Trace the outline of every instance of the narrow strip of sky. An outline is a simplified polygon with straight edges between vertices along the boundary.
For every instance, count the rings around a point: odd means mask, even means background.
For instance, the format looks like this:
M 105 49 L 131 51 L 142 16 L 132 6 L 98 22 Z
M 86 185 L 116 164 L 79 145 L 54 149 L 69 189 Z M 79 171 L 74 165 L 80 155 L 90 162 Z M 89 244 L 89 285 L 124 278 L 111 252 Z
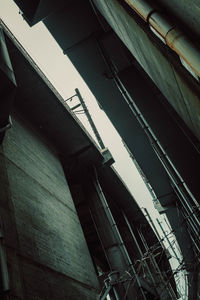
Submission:
M 163 220 L 153 205 L 152 198 L 135 166 L 132 161 L 122 142 L 120 137 L 103 111 L 99 107 L 93 95 L 75 68 L 67 57 L 63 53 L 61 49 L 46 28 L 42 22 L 39 23 L 32 27 L 29 27 L 25 20 L 21 16 L 18 8 L 12 0 L 0 0 L 0 17 L 23 46 L 65 100 L 75 93 L 75 88 L 79 88 L 80 91 L 88 107 L 97 128 L 105 144 L 110 150 L 115 160 L 114 166 L 140 207 L 146 207 L 148 210 L 160 234 L 162 235 L 159 227 L 155 221 L 156 217 L 163 221 Z M 94 136 L 84 114 L 79 114 L 77 116 L 92 136 Z M 177 263 L 173 261 L 173 266 L 176 267 Z
M 29 27 L 29 26 L 19 13 L 19 9 L 12 0 L 1 0 L 0 7 L 0 16 L 8 27 L 43 71 L 65 100 L 74 94 L 74 90 L 78 87 L 86 103 L 105 144 L 109 148 L 113 155 L 116 162 L 115 162 L 114 166 L 126 184 L 140 206 L 145 207 L 150 210 L 150 214 L 154 212 L 157 217 L 159 216 L 155 210 L 152 203 L 152 199 L 145 185 L 121 141 L 120 137 L 104 113 L 99 107 L 93 95 L 85 83 L 68 58 L 63 53 L 61 49 L 41 21 L 33 27 Z M 93 134 L 85 116 L 80 114 L 78 116 L 93 137 Z

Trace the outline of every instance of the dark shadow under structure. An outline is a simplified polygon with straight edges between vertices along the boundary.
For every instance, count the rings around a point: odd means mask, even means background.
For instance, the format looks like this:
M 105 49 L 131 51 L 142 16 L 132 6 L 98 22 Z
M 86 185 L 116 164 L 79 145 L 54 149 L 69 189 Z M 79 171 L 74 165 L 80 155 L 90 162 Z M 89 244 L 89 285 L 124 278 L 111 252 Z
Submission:
M 98 299 L 100 292 L 102 297 L 110 286 L 109 294 L 112 299 L 133 299 L 175 299 L 177 296 L 175 283 L 165 250 L 130 193 L 101 150 L 90 137 L 62 98 L 28 54 L 2 23 L 1 42 L 2 57 L 0 67 L 1 85 L 0 104 L 2 108 L 0 118 L 1 129 L 0 174 L 0 185 L 1 193 L 0 200 L 1 214 L 0 259 L 1 281 L 0 293 L 3 299 L 43 299 Z

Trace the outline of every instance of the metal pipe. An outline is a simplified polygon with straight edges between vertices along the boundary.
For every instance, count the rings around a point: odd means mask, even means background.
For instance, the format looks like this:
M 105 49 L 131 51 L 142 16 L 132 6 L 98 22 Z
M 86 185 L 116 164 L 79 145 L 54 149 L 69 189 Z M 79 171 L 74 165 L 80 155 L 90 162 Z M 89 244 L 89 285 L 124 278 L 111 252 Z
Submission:
M 186 220 L 187 218 L 187 224 L 190 225 L 190 226 L 192 230 L 196 236 L 198 239 L 199 237 L 199 226 L 200 226 L 198 217 L 196 216 L 195 212 L 186 201 L 183 202 L 182 200 L 183 194 L 180 194 L 180 193 L 176 186 L 173 186 L 173 188 L 176 194 L 182 205 L 182 211 L 184 214 Z
M 147 209 L 144 207 L 143 209 L 146 214 L 145 216 L 151 225 L 153 229 L 155 234 L 156 234 L 157 238 L 161 245 L 164 250 L 165 248 L 165 247 L 160 236 L 158 231 L 155 225 L 152 220 L 152 218 L 151 218 L 149 213 Z
M 171 22 L 159 12 L 150 4 L 145 0 L 124 0 L 143 20 L 148 23 L 150 27 L 151 27 L 165 40 L 166 44 L 182 58 L 192 69 L 200 78 L 200 51 L 193 43 L 175 24 L 171 24 Z
M 140 280 L 136 271 L 134 267 L 131 259 L 124 243 L 113 216 L 106 199 L 104 195 L 103 191 L 98 178 L 98 174 L 96 169 L 94 166 L 94 173 L 95 177 L 94 181 L 94 185 L 100 196 L 100 199 L 104 208 L 105 211 L 110 224 L 113 229 L 113 231 L 117 240 L 119 241 L 119 245 L 121 249 L 122 254 L 127 265 L 128 266 L 129 266 L 133 273 L 137 282 L 139 288 L 144 300 L 147 300 L 146 296 L 142 288 Z
M 183 199 L 186 205 L 191 211 L 191 207 L 195 206 L 198 209 L 196 213 L 198 213 L 199 208 L 199 204 L 198 203 L 190 191 L 190 193 L 187 191 L 189 190 L 185 184 L 181 176 L 178 172 L 165 151 L 155 136 L 151 129 L 148 125 L 135 105 L 129 98 L 129 96 L 126 91 L 124 89 L 116 75 L 114 73 L 114 79 L 120 91 L 125 99 L 131 110 L 140 124 L 144 131 L 148 137 L 153 148 L 156 154 L 163 165 L 174 185 L 177 189 L 179 193 L 182 197 L 180 202 L 184 202 L 181 200 Z M 200 222 L 195 213 L 194 217 L 198 225 L 200 225 Z
M 133 231 L 130 223 L 125 213 L 123 212 L 122 211 L 123 216 L 128 227 L 132 237 L 135 243 L 140 254 L 141 260 L 144 258 L 144 255 L 141 249 L 137 240 Z M 153 286 L 156 286 L 154 278 L 151 271 L 150 270 L 149 266 L 145 259 L 143 260 L 148 272 L 153 284 L 155 285 Z
M 156 141 L 152 142 L 152 147 L 153 147 L 155 152 L 163 165 L 173 184 L 173 188 L 177 191 L 179 196 L 178 198 L 180 199 L 181 203 L 184 207 L 187 206 L 191 213 L 194 213 L 194 217 L 197 223 L 197 226 L 200 226 L 199 214 L 197 217 L 194 211 L 193 212 L 193 207 L 195 203 L 192 203 L 190 199 L 190 195 L 187 195 L 185 190 L 184 187 L 183 183 L 179 177 L 178 179 L 178 177 L 167 158 L 164 152 L 164 155 L 159 148 L 159 146 Z M 196 208 L 200 207 L 199 206 L 198 204 L 198 207 L 195 205 Z M 197 213 L 198 213 L 200 212 L 198 210 Z
M 94 133 L 101 148 L 102 149 L 106 148 L 105 147 L 105 146 L 101 137 L 93 121 L 91 116 L 85 103 L 77 87 L 75 90 L 77 97 L 78 97 L 81 104 L 86 115 L 92 129 Z
M 158 218 L 156 218 L 157 222 L 161 229 L 165 239 L 166 239 L 175 257 L 180 264 L 180 260 L 170 241 L 165 231 L 164 230 L 162 225 Z
M 180 193 L 183 197 L 184 201 L 188 204 L 188 199 L 189 201 L 190 197 L 193 203 L 190 202 L 191 206 L 196 205 L 194 206 L 199 207 L 198 203 L 197 202 L 191 193 L 190 193 L 187 198 L 186 193 L 189 190 L 186 187 L 182 178 L 178 172 L 165 151 L 155 136 L 151 129 L 138 110 L 134 103 L 129 98 L 129 96 L 126 91 L 121 84 L 117 77 L 118 76 L 114 76 L 114 79 L 119 89 L 134 115 L 138 121 L 144 131 L 148 137 L 151 144 L 156 154 L 160 160 L 175 186 L 176 186 Z
M 147 22 L 149 16 L 154 10 L 154 8 L 144 0 L 125 0 L 126 3 L 141 17 L 142 17 L 143 20 Z
M 138 230 L 138 233 L 142 241 L 149 256 L 149 258 L 152 264 L 152 266 L 154 266 L 156 271 L 157 271 L 159 278 L 160 276 L 161 283 L 163 286 L 159 292 L 161 293 L 160 295 L 161 299 L 165 295 L 166 289 L 169 297 L 170 295 L 170 299 L 177 299 L 177 298 L 173 289 L 170 283 L 171 282 L 167 282 L 167 285 L 166 283 L 162 273 L 155 258 L 153 253 L 151 252 L 147 243 L 144 237 L 144 236 L 140 230 Z
M 126 90 L 121 83 L 119 79 L 116 75 L 111 62 L 102 49 L 98 43 L 98 45 L 102 55 L 111 72 L 112 72 L 113 78 L 122 95 L 126 101 L 131 110 L 135 117 L 138 121 L 145 133 L 148 137 L 151 144 L 155 152 L 165 169 L 171 181 L 176 188 L 180 197 L 179 198 L 183 206 L 185 206 L 190 210 L 188 211 L 193 211 L 192 207 L 195 205 L 196 209 L 198 206 L 192 194 L 188 193 L 188 189 L 181 177 L 173 165 L 170 159 L 152 131 L 143 117 L 135 104 L 131 100 L 129 95 Z M 199 218 L 195 215 L 199 212 L 194 212 L 194 217 L 196 226 L 200 225 Z
M 114 79 L 119 89 L 134 115 L 138 121 L 144 131 L 148 137 L 151 144 L 156 154 L 163 165 L 170 178 L 182 197 L 183 197 L 184 201 L 189 208 L 194 207 L 199 208 L 199 204 L 198 203 L 190 191 L 190 193 L 187 191 L 189 190 L 185 184 L 181 176 L 178 172 L 165 151 L 146 122 L 139 111 L 134 103 L 129 98 L 129 96 L 116 75 L 114 73 Z M 195 217 L 197 222 L 200 226 L 200 222 L 196 216 Z
M 117 290 L 113 285 L 114 296 L 115 294 L 116 300 L 120 300 Z

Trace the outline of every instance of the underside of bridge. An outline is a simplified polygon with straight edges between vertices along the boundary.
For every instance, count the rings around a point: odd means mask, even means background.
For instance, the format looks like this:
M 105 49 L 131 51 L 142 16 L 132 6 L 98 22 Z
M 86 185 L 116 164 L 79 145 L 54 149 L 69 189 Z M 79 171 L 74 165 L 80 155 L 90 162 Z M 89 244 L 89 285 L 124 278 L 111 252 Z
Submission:
M 199 37 L 199 17 L 200 5 L 197 0 L 189 1 L 145 0 L 107 0 L 103 1 L 93 0 L 64 1 L 36 0 L 31 2 L 15 0 L 30 26 L 42 21 L 81 75 L 95 96 L 100 106 L 105 112 L 117 130 L 153 190 L 155 197 L 154 201 L 160 212 L 166 214 L 179 244 L 183 257 L 182 267 L 187 271 L 188 281 L 189 299 L 199 299 L 199 255 L 200 247 L 199 236 L 200 214 L 199 208 L 200 148 L 200 88 L 199 84 L 200 70 L 200 53 L 196 41 Z M 38 90 L 38 96 L 31 100 L 31 95 L 25 96 L 32 87 L 35 75 L 30 75 L 27 68 L 22 69 L 18 54 L 11 42 L 7 37 L 8 49 L 19 91 L 15 97 L 15 82 L 11 71 L 6 73 L 8 78 L 5 82 L 4 100 L 7 104 L 0 121 L 1 129 L 7 125 L 13 99 L 16 98 L 16 110 L 27 117 L 59 150 L 60 158 L 82 227 L 92 260 L 98 274 L 103 274 L 101 282 L 111 270 L 125 272 L 124 265 L 131 265 L 124 252 L 128 251 L 128 255 L 137 270 L 136 263 L 147 250 L 144 245 L 151 247 L 158 242 L 153 233 L 146 234 L 147 223 L 138 207 L 126 190 L 112 168 L 102 163 L 100 154 L 88 140 L 74 138 L 74 131 L 65 131 L 65 117 L 59 118 L 59 130 L 49 124 L 57 124 L 57 115 L 52 113 L 59 102 L 52 101 L 52 105 L 46 104 L 50 100 Z M 141 288 L 142 276 L 138 270 L 139 280 L 136 280 L 136 287 L 129 288 L 129 297 L 139 295 L 137 299 L 158 299 L 159 288 L 151 294 L 147 280 Z M 162 262 L 161 270 L 169 270 L 167 260 L 159 258 L 159 249 L 158 260 L 154 263 Z M 122 299 L 123 290 L 119 286 L 109 295 L 115 299 L 117 293 Z M 175 294 L 171 295 L 169 290 L 170 297 L 161 294 L 160 299 L 176 299 Z M 62 137 L 65 133 L 71 146 L 63 144 Z M 109 226 L 115 220 L 111 227 L 118 230 L 113 232 Z M 93 162 L 88 162 L 88 158 L 93 157 Z M 158 280 L 153 270 L 154 281 Z M 115 186 L 120 186 L 120 192 L 116 190 Z M 1 134 L 2 142 L 5 130 Z M 31 103 L 26 102 L 28 96 Z M 166 275 L 170 281 L 171 275 Z M 40 101 L 41 97 L 47 101 Z M 43 112 L 45 106 L 45 117 Z

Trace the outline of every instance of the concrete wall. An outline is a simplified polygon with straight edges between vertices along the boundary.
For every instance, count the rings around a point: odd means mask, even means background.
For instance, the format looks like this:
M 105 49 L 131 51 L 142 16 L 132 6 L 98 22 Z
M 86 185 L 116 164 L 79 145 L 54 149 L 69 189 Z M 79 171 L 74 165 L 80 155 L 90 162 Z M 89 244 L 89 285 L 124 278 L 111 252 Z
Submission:
M 119 37 L 153 81 L 175 110 L 198 139 L 200 139 L 200 124 L 199 120 L 200 116 L 199 93 L 200 90 L 198 82 L 182 67 L 180 62 L 173 65 L 168 59 L 167 55 L 156 46 L 156 42 L 152 42 L 152 41 L 147 34 L 134 19 L 117 0 L 105 1 L 99 2 L 101 1 L 94 0 L 95 4 L 102 14 Z M 169 52 L 169 47 L 162 43 L 162 47 L 166 54 Z M 152 38 L 158 39 L 151 32 Z M 146 23 L 146 30 L 148 30 L 148 26 Z M 177 55 L 177 60 L 179 59 Z
M 7 133 L 0 156 L 1 169 L 0 176 L 2 186 L 0 186 L 2 192 L 0 200 L 1 214 L 5 229 L 5 235 L 11 284 L 11 294 L 20 299 L 96 299 L 96 290 L 98 286 L 98 282 L 78 217 L 62 168 L 57 156 L 43 140 L 24 122 L 15 119 L 13 127 Z

